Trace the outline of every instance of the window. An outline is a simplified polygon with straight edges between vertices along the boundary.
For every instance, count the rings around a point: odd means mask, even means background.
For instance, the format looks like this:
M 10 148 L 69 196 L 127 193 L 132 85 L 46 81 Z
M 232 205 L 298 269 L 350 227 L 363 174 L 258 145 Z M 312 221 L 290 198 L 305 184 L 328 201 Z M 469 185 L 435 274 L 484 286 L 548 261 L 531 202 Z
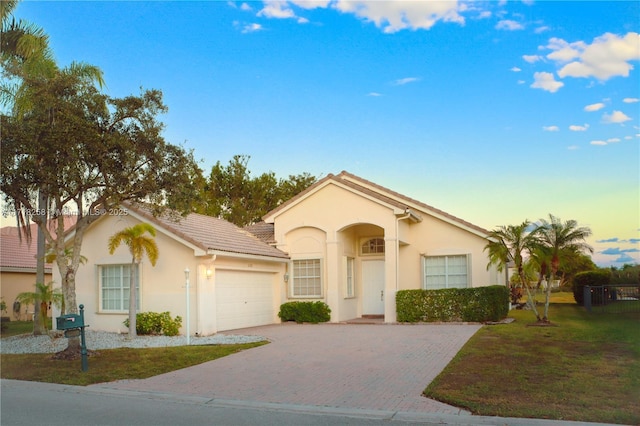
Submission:
M 130 275 L 131 265 L 104 265 L 100 267 L 100 284 L 101 306 L 101 311 L 128 311 L 129 307 L 129 295 Z M 136 292 L 136 300 L 137 310 L 140 306 L 140 301 L 139 278 L 137 273 L 135 278 Z
M 322 297 L 321 264 L 320 259 L 302 259 L 302 260 L 293 260 L 293 276 L 292 297 Z
M 378 254 L 385 254 L 385 242 L 383 238 L 372 238 L 364 241 L 361 246 L 361 254 L 365 255 Z
M 464 288 L 468 287 L 468 255 L 454 255 L 452 256 L 434 256 L 424 257 L 424 277 L 425 289 L 431 290 L 434 289 L 459 288 Z
M 354 297 L 355 293 L 354 288 L 354 279 L 355 281 L 354 272 L 354 258 L 350 257 L 346 257 L 346 286 L 345 297 L 348 298 Z

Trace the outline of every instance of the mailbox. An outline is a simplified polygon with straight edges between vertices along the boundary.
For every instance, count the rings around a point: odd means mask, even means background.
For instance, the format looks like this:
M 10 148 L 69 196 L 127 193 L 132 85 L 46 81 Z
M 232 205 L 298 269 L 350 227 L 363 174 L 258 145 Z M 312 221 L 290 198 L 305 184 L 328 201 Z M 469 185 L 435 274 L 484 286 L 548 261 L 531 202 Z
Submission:
M 56 318 L 57 328 L 59 330 L 67 330 L 80 328 L 84 328 L 84 323 L 82 315 L 72 314 L 68 314 Z

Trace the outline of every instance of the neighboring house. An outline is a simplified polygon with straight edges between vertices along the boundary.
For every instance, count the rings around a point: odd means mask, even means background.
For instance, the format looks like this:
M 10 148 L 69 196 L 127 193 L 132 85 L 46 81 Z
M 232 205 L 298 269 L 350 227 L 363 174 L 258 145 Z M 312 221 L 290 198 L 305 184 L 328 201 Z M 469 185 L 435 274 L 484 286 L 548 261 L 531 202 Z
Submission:
M 178 221 L 165 217 L 156 218 L 143 208 L 124 205 L 119 215 L 104 215 L 87 229 L 84 238 L 82 254 L 89 259 L 87 265 L 81 265 L 76 276 L 77 304 L 85 304 L 85 321 L 94 330 L 127 331 L 122 322 L 127 318 L 129 275 L 131 256 L 126 246 L 119 247 L 114 255 L 108 254 L 107 241 L 116 232 L 141 222 L 151 223 L 158 231 L 156 239 L 160 252 L 155 268 L 144 258 L 138 275 L 139 297 L 139 312 L 168 312 L 183 317 L 183 334 L 188 316 L 191 334 L 206 335 L 225 330 L 276 323 L 279 306 L 286 301 L 324 301 L 331 307 L 331 322 L 339 322 L 365 316 L 383 317 L 385 322 L 396 322 L 395 293 L 403 289 L 470 287 L 504 284 L 505 278 L 492 267 L 487 271 L 488 258 L 484 251 L 488 231 L 439 210 L 343 171 L 338 175 L 329 175 L 266 215 L 263 222 L 241 229 L 226 221 L 197 214 L 190 214 Z M 186 312 L 187 298 L 184 270 L 190 269 L 189 313 Z
M 18 312 L 14 313 L 13 308 L 16 296 L 23 292 L 35 292 L 36 274 L 37 234 L 37 224 L 30 224 L 30 231 L 32 239 L 29 243 L 25 235 L 19 235 L 19 229 L 14 226 L 7 226 L 0 228 L 0 295 L 7 305 L 7 315 L 13 320 L 32 320 L 34 306 L 21 306 Z M 44 282 L 49 283 L 52 279 L 52 265 L 46 262 Z M 65 216 L 65 225 L 68 229 L 72 224 L 73 216 Z

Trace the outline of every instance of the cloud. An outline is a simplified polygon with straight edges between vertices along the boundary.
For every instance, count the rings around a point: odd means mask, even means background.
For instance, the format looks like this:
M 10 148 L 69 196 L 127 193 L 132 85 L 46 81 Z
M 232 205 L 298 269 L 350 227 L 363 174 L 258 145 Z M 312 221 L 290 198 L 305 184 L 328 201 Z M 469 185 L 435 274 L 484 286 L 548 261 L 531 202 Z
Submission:
M 250 11 L 252 10 L 251 6 L 246 3 L 242 3 L 242 5 L 240 7 L 241 10 L 246 11 Z
M 611 33 L 607 33 L 595 38 L 591 44 L 587 44 L 582 41 L 571 43 L 555 38 L 551 39 L 548 48 L 554 51 L 546 57 L 560 63 L 567 63 L 557 72 L 560 78 L 568 77 L 585 78 L 594 77 L 600 80 L 604 81 L 616 76 L 628 77 L 630 71 L 634 67 L 628 62 L 640 59 L 640 33 L 630 32 L 622 37 Z
M 547 26 L 543 26 L 536 28 L 534 31 L 534 33 L 539 34 L 544 32 L 552 30 L 551 29 L 551 28 Z
M 414 77 L 406 77 L 408 78 L 404 78 L 396 80 L 391 84 L 395 85 L 404 85 L 415 82 L 419 81 L 421 79 Z
M 522 70 L 518 67 L 513 67 L 509 70 L 515 72 L 519 72 Z
M 523 30 L 524 26 L 521 24 L 515 21 L 511 20 L 501 20 L 496 24 L 495 28 L 499 30 L 509 30 L 507 31 Z
M 534 75 L 534 83 L 529 87 L 541 89 L 549 92 L 554 93 L 562 87 L 564 83 L 555 80 L 555 78 L 553 74 L 546 72 L 535 72 Z
M 584 107 L 584 110 L 588 112 L 592 112 L 597 111 L 605 107 L 605 104 L 603 103 L 594 103 L 596 104 L 591 104 Z
M 618 242 L 619 240 L 619 238 L 615 237 L 611 238 L 602 240 L 596 240 L 597 243 L 609 243 Z
M 640 252 L 640 250 L 635 248 L 629 249 L 621 249 L 618 247 L 614 248 L 608 248 L 602 251 L 601 254 L 610 255 L 619 255 L 629 253 Z
M 570 150 L 577 150 L 580 148 L 576 145 L 570 145 L 572 146 L 568 146 L 567 149 Z
M 607 142 L 600 140 L 595 140 L 590 142 L 591 145 L 600 146 L 608 145 L 607 144 Z
M 633 238 L 629 239 L 629 242 L 635 244 L 640 243 L 640 238 Z
M 624 98 L 623 101 L 625 103 L 635 103 L 640 102 L 640 99 L 636 98 Z
M 610 114 L 605 113 L 602 118 L 603 122 L 607 124 L 623 123 L 624 122 L 631 120 L 632 119 L 622 112 L 617 110 Z
M 451 1 L 380 1 L 358 0 L 339 0 L 331 5 L 342 13 L 349 13 L 373 23 L 385 33 L 394 33 L 406 29 L 429 29 L 439 21 L 453 22 L 463 25 L 465 20 L 458 12 L 462 10 L 463 6 L 459 6 L 457 2 Z
M 371 92 L 367 94 L 367 96 L 374 97 L 379 97 L 383 95 L 377 92 Z
M 605 142 L 610 143 L 616 143 L 621 141 L 621 139 L 619 138 L 610 138 Z
M 247 34 L 245 33 L 250 33 L 260 31 L 264 29 L 261 24 L 255 23 L 251 23 L 253 24 L 248 24 L 243 27 L 241 32 Z
M 257 14 L 257 16 L 262 16 L 268 18 L 284 19 L 289 18 L 295 18 L 296 16 L 292 9 L 289 6 L 286 1 L 269 0 L 264 2 L 264 7 Z
M 522 56 L 525 61 L 529 63 L 534 63 L 542 59 L 542 57 L 538 55 L 524 55 Z
M 543 126 L 543 129 L 544 131 L 555 132 L 559 131 L 559 127 L 555 125 L 551 125 L 553 126 Z
M 578 125 L 571 125 L 569 126 L 569 130 L 574 131 L 585 131 L 589 128 L 589 124 L 586 124 L 582 126 Z

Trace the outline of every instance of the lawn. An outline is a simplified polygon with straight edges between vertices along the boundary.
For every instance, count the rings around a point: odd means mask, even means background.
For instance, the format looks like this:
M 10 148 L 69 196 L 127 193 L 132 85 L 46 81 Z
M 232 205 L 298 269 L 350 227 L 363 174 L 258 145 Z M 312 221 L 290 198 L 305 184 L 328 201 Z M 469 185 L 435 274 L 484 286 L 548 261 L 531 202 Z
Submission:
M 467 409 L 478 415 L 539 418 L 629 424 L 640 424 L 640 313 L 613 314 L 609 313 L 590 314 L 560 293 L 551 300 L 562 300 L 566 303 L 551 303 L 550 318 L 555 326 L 549 327 L 529 326 L 536 320 L 530 311 L 511 311 L 509 316 L 515 319 L 514 323 L 484 327 L 476 333 L 445 369 L 425 390 L 425 396 Z
M 87 385 L 118 380 L 146 378 L 220 358 L 237 352 L 266 344 L 266 342 L 244 344 L 222 345 L 185 346 L 141 349 L 123 348 L 91 352 L 88 361 L 89 370 L 82 373 L 80 360 L 53 360 L 51 354 L 0 354 L 1 369 L 0 378 L 7 379 L 47 382 L 74 385 Z M 7 329 L 2 331 L 2 338 L 18 334 L 33 332 L 33 322 L 10 322 Z

